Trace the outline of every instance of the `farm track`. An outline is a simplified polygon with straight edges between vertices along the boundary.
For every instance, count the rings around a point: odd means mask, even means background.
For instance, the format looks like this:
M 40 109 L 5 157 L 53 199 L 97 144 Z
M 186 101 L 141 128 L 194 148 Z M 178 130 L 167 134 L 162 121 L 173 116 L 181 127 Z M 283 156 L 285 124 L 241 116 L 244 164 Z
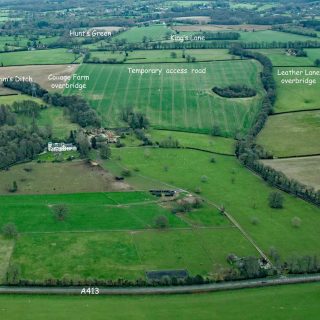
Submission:
M 236 220 L 231 214 L 226 211 L 223 211 L 225 215 L 232 224 L 232 225 L 236 227 L 239 231 L 246 239 L 255 249 L 260 255 L 262 257 L 267 261 L 270 266 L 272 266 L 273 265 L 270 259 L 249 235 Z M 192 193 L 191 191 L 185 190 L 173 185 L 163 182 L 162 181 L 163 184 L 168 186 L 177 190 L 180 190 L 184 192 Z M 220 210 L 220 206 L 215 203 L 207 198 L 203 198 L 207 203 Z M 159 180 L 152 179 L 143 175 L 139 174 L 139 176 L 145 179 L 153 181 L 157 181 Z
M 313 275 L 311 276 L 303 276 L 283 278 L 273 279 L 266 279 L 248 280 L 219 283 L 197 285 L 193 285 L 170 287 L 142 287 L 134 288 L 136 287 L 126 288 L 99 288 L 99 295 L 149 295 L 172 294 L 189 294 L 213 292 L 251 288 L 275 286 L 284 285 L 304 283 L 320 282 L 320 275 Z M 2 286 L 0 289 L 0 294 L 24 294 L 31 295 L 29 294 L 44 295 L 81 295 L 81 290 L 87 288 L 87 286 L 79 287 L 16 287 Z

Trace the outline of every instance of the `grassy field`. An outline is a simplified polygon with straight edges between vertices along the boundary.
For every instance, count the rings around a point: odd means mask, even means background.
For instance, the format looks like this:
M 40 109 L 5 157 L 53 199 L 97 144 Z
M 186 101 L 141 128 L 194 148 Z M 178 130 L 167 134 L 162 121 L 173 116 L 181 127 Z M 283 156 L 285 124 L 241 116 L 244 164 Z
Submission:
M 219 126 L 224 135 L 233 135 L 239 131 L 246 131 L 251 125 L 258 110 L 262 92 L 258 74 L 260 67 L 256 62 L 248 60 L 242 61 L 228 61 L 207 63 L 181 64 L 177 65 L 169 64 L 149 64 L 139 65 L 138 68 L 162 68 L 162 74 L 129 74 L 128 67 L 137 68 L 137 65 L 82 65 L 78 70 L 78 74 L 91 75 L 96 75 L 88 84 L 87 88 L 82 93 L 102 117 L 104 125 L 113 126 L 121 125 L 120 120 L 121 109 L 130 106 L 146 114 L 154 126 L 169 129 L 184 129 L 189 131 L 208 132 L 214 124 Z M 232 84 L 239 84 L 239 83 L 258 88 L 259 93 L 255 98 L 233 99 L 222 98 L 212 93 L 211 89 L 215 84 L 222 87 Z M 187 69 L 188 74 L 170 74 L 165 71 L 173 69 Z M 206 74 L 192 74 L 192 68 L 206 70 Z M 65 94 L 71 94 L 75 91 L 65 90 Z
M 319 108 L 320 88 L 320 82 L 317 76 L 286 76 L 278 75 L 278 72 L 286 71 L 288 68 L 274 68 L 274 77 L 276 81 L 277 89 L 277 96 L 275 104 L 275 112 L 280 112 L 297 110 L 312 109 Z M 295 78 L 300 79 L 304 78 L 315 79 L 317 84 L 307 85 L 309 84 L 295 84 L 281 83 L 281 79 L 293 79 Z M 308 67 L 310 68 L 290 68 L 291 69 L 298 71 L 302 69 L 303 73 L 307 70 L 307 72 L 312 71 L 317 71 L 320 69 L 316 68 Z
M 0 194 L 8 194 L 9 189 L 12 185 L 13 181 L 16 181 L 18 185 L 18 194 L 46 194 L 87 192 L 101 192 L 126 189 L 130 187 L 124 183 L 115 182 L 113 176 L 98 167 L 93 167 L 87 164 L 83 161 L 68 162 L 62 163 L 36 163 L 36 161 L 14 166 L 8 171 L 0 171 Z M 45 154 L 38 157 L 43 160 Z M 61 159 L 58 155 L 56 159 Z
M 134 279 L 144 277 L 145 271 L 182 268 L 193 274 L 211 275 L 222 266 L 227 266 L 226 256 L 231 252 L 241 256 L 256 256 L 257 253 L 252 245 L 215 208 L 206 203 L 203 207 L 183 215 L 174 215 L 166 207 L 166 202 L 157 203 L 158 199 L 145 192 L 118 192 L 114 193 L 103 193 L 52 195 L 0 196 L 3 213 L 0 217 L 0 227 L 9 222 L 14 223 L 20 234 L 15 243 L 13 252 L 10 258 L 11 251 L 4 257 L 3 270 L 9 261 L 20 266 L 22 278 L 38 280 L 68 277 L 74 279 L 94 278 L 113 279 L 119 278 Z M 69 213 L 65 221 L 57 221 L 52 214 L 52 205 L 64 203 L 68 208 Z M 160 215 L 167 216 L 169 223 L 169 228 L 163 231 L 155 230 L 154 219 Z
M 113 37 L 113 42 L 117 39 L 122 40 L 120 39 L 124 39 L 129 43 L 142 42 L 144 37 L 148 37 L 148 40 L 156 41 L 165 40 L 165 37 L 167 33 L 172 33 L 172 30 L 163 25 L 150 25 L 152 26 L 143 27 L 145 26 L 131 28 L 126 31 L 119 34 Z
M 295 156 L 312 154 L 316 154 L 320 153 L 320 145 L 316 142 L 319 141 L 320 129 L 320 111 L 308 111 L 304 112 L 294 113 L 276 115 L 269 118 L 264 128 L 258 136 L 258 143 L 262 145 L 276 156 Z
M 186 59 L 182 57 L 183 51 L 181 50 L 140 50 L 138 51 L 128 52 L 125 63 L 145 63 L 168 62 L 186 62 Z M 238 57 L 230 55 L 227 49 L 192 49 L 184 51 L 185 55 L 189 55 L 196 58 L 198 62 L 199 61 L 226 60 L 224 59 L 238 59 Z M 117 52 L 113 53 L 109 51 L 95 51 L 91 53 L 91 59 L 98 58 L 102 61 L 106 61 L 109 59 L 117 59 L 117 61 L 123 61 L 125 56 L 123 52 Z M 172 52 L 176 53 L 177 57 L 175 58 L 171 57 Z
M 307 52 L 307 57 L 299 57 L 287 55 L 285 49 L 273 49 L 255 50 L 267 56 L 271 59 L 273 65 L 276 66 L 314 66 L 314 61 L 319 58 L 320 58 L 320 49 L 316 48 L 318 49 L 305 49 L 305 52 Z
M 290 178 L 297 180 L 306 185 L 313 187 L 318 191 L 320 188 L 320 159 L 319 155 L 314 157 L 306 157 L 287 159 L 263 160 L 264 164 L 284 173 Z
M 261 31 L 247 32 L 241 31 L 240 33 L 241 37 L 240 37 L 239 41 L 248 42 L 271 42 L 275 41 L 278 42 L 299 41 L 303 41 L 314 40 L 314 38 L 295 34 L 293 34 L 282 32 L 271 30 L 263 30 Z
M 170 137 L 178 140 L 181 147 L 189 147 L 198 148 L 219 153 L 234 154 L 234 148 L 235 140 L 221 137 L 215 137 L 208 135 L 199 134 L 182 132 L 175 131 L 159 130 L 152 130 L 150 134 L 152 140 L 156 142 L 160 142 Z
M 92 193 L 89 194 L 49 195 L 19 196 L 15 197 L 11 196 L 1 196 L 2 207 L 6 214 L 1 214 L 0 223 L 1 226 L 9 222 L 14 222 L 20 232 L 37 232 L 60 231 L 89 231 L 118 230 L 152 228 L 154 227 L 154 218 L 159 215 L 166 215 L 172 227 L 184 227 L 188 225 L 168 210 L 154 203 L 156 199 L 152 198 L 144 193 L 134 193 L 130 194 L 126 193 Z M 57 221 L 54 217 L 52 211 L 52 205 L 64 203 L 69 208 L 69 216 L 63 221 Z
M 193 191 L 200 187 L 202 197 L 209 199 L 218 205 L 224 205 L 227 211 L 231 213 L 240 224 L 267 254 L 272 246 L 277 249 L 281 257 L 285 258 L 292 255 L 315 254 L 320 255 L 319 247 L 316 243 L 319 241 L 320 213 L 319 209 L 291 196 L 284 194 L 285 201 L 284 208 L 280 210 L 272 209 L 268 206 L 268 197 L 272 189 L 259 178 L 253 175 L 244 168 L 232 157 L 215 156 L 216 163 L 210 163 L 211 155 L 197 151 L 173 149 L 149 149 L 147 158 L 144 150 L 129 148 L 113 150 L 113 162 L 108 162 L 104 165 L 115 173 L 119 172 L 124 167 L 130 169 L 138 167 L 139 171 L 126 180 L 141 189 L 149 179 L 163 181 L 171 185 Z M 300 217 L 303 222 L 300 229 L 292 228 L 291 219 L 296 216 Z M 259 220 L 258 225 L 253 225 L 250 220 L 255 217 Z M 166 166 L 167 170 L 158 170 Z M 203 176 L 207 177 L 203 183 Z M 269 236 L 272 229 L 272 237 Z
M 38 279 L 71 277 L 75 279 L 93 278 L 106 279 L 115 279 L 119 278 L 132 279 L 144 278 L 146 270 L 164 270 L 181 268 L 186 269 L 193 275 L 199 274 L 206 275 L 211 274 L 223 266 L 227 266 L 226 257 L 231 251 L 239 256 L 256 255 L 254 248 L 244 239 L 235 228 L 224 228 L 222 229 L 213 229 L 158 231 L 121 231 L 115 232 L 75 233 L 47 234 L 22 234 L 16 242 L 11 262 L 20 265 L 22 270 L 21 278 Z
M 318 305 L 320 285 L 317 283 L 305 284 L 231 291 L 192 295 L 134 296 L 96 296 L 92 297 L 68 296 L 0 295 L 0 315 L 5 319 L 20 320 L 22 316 L 26 320 L 59 319 L 63 320 L 88 319 L 103 320 L 108 313 L 108 319 L 121 320 L 131 319 L 135 320 L 148 319 L 159 320 L 164 318 L 170 320 L 181 319 L 185 320 L 195 318 L 199 320 L 215 319 L 232 320 L 236 319 L 247 320 L 257 319 L 266 320 L 272 319 L 277 320 L 286 320 L 317 319 L 319 309 Z M 55 310 L 54 314 L 51 310 Z
M 53 49 L 49 50 L 45 50 L 25 51 L 2 53 L 0 55 L 0 65 L 2 62 L 4 66 L 26 65 L 39 64 L 66 64 L 74 62 L 79 62 L 81 59 L 77 59 L 73 53 L 69 52 L 65 49 Z

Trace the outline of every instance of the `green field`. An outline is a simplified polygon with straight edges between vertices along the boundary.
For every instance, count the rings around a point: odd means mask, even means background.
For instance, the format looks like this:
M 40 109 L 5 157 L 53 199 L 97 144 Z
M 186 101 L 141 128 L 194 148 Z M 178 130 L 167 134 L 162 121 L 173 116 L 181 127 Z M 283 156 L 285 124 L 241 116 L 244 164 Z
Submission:
M 314 62 L 315 60 L 320 58 L 320 49 L 316 48 L 318 49 L 307 49 L 303 50 L 307 53 L 307 57 L 299 57 L 287 55 L 285 49 L 263 49 L 255 50 L 267 56 L 271 59 L 273 65 L 276 66 L 314 66 Z
M 272 246 L 277 249 L 281 257 L 286 258 L 293 255 L 302 255 L 306 254 L 315 255 L 320 255 L 318 243 L 319 239 L 320 215 L 319 209 L 297 198 L 284 194 L 285 202 L 284 208 L 280 210 L 272 209 L 268 206 L 268 197 L 272 189 L 259 178 L 246 170 L 232 157 L 228 157 L 215 155 L 216 163 L 210 163 L 211 155 L 203 152 L 177 149 L 150 149 L 147 159 L 144 150 L 135 148 L 113 149 L 113 162 L 108 162 L 104 165 L 116 174 L 124 167 L 130 169 L 138 167 L 139 171 L 126 180 L 138 188 L 142 188 L 149 179 L 166 182 L 171 186 L 176 186 L 192 191 L 201 188 L 201 196 L 212 201 L 219 206 L 223 204 L 228 212 L 232 215 L 267 254 Z M 296 216 L 300 217 L 303 222 L 300 229 L 292 228 L 291 219 Z M 251 222 L 252 217 L 258 218 L 259 224 L 254 226 Z M 206 182 L 202 182 L 202 176 L 207 176 Z M 158 170 L 164 167 L 168 170 Z M 272 229 L 272 237 L 269 236 Z
M 186 59 L 182 57 L 183 51 L 181 50 L 136 50 L 138 51 L 128 52 L 125 63 L 145 63 L 168 62 L 186 62 Z M 198 62 L 199 61 L 225 60 L 228 59 L 236 59 L 240 58 L 229 54 L 227 49 L 191 49 L 189 50 L 185 50 L 185 56 L 189 55 L 196 58 Z M 122 52 L 98 51 L 92 51 L 91 54 L 91 60 L 94 58 L 98 58 L 102 61 L 106 61 L 109 59 L 115 59 L 118 61 L 123 61 L 125 57 L 124 53 Z M 176 53 L 177 57 L 175 58 L 171 57 L 172 52 Z
M 24 65 L 41 64 L 66 64 L 74 62 L 79 62 L 80 60 L 72 53 L 67 51 L 67 49 L 52 49 L 50 50 L 41 50 L 29 51 L 9 52 L 0 54 L 0 65 L 2 62 L 4 66 Z
M 294 156 L 316 154 L 320 154 L 319 134 L 320 136 L 320 111 L 307 111 L 295 113 L 281 114 L 270 117 L 269 118 L 264 129 L 260 133 L 257 141 L 275 156 L 281 157 L 290 156 Z
M 199 134 L 183 132 L 162 130 L 152 130 L 150 135 L 152 140 L 155 142 L 160 142 L 170 137 L 178 140 L 181 147 L 188 147 L 197 148 L 214 152 L 230 154 L 234 154 L 234 148 L 235 140 L 221 137 L 215 137 L 208 135 Z
M 280 68 L 276 67 L 274 70 L 274 77 L 276 81 L 277 91 L 277 95 L 275 105 L 275 112 L 281 112 L 297 110 L 316 109 L 320 107 L 319 103 L 320 93 L 320 85 L 319 76 L 310 76 L 304 75 L 305 71 L 319 71 L 319 68 L 311 68 L 313 67 L 301 68 L 295 67 L 289 68 Z M 284 79 L 296 79 L 294 78 L 300 79 L 304 78 L 315 79 L 317 83 L 311 85 L 300 83 L 296 84 L 282 83 L 280 82 Z M 294 70 L 303 72 L 303 75 L 299 76 L 286 76 L 278 75 L 278 72 L 287 71 L 285 70 Z
M 146 319 L 159 320 L 165 319 L 172 320 L 181 319 L 185 320 L 190 319 L 204 320 L 213 319 L 233 320 L 237 319 L 246 320 L 258 319 L 263 320 L 286 320 L 317 319 L 319 311 L 319 293 L 320 287 L 318 283 L 251 289 L 192 295 L 130 296 L 98 296 L 84 298 L 79 296 L 52 296 L 22 295 L 0 295 L 0 314 L 3 319 L 20 320 L 22 316 L 26 320 L 58 319 L 63 320 L 89 319 L 104 320 L 108 313 L 108 319 L 115 320 L 125 320 L 129 319 L 136 320 Z
M 170 225 L 173 227 L 187 226 L 187 224 L 167 210 L 155 203 L 155 199 L 147 194 L 143 193 L 91 193 L 89 194 L 49 195 L 20 195 L 16 197 L 10 196 L 0 196 L 1 202 L 1 206 L 4 211 L 0 218 L 0 227 L 9 222 L 14 222 L 20 232 L 74 231 L 81 231 L 88 230 L 95 231 L 119 229 L 133 229 L 154 228 L 154 218 L 159 215 L 164 215 L 168 217 Z M 52 205 L 64 203 L 69 209 L 69 217 L 60 224 L 54 217 L 52 211 Z M 219 215 L 215 211 L 214 214 Z
M 4 213 L 0 217 L 0 227 L 9 222 L 15 223 L 20 234 L 15 242 L 13 254 L 5 257 L 9 262 L 20 266 L 22 278 L 40 280 L 51 278 L 62 278 L 83 279 L 91 277 L 106 279 L 116 279 L 120 277 L 128 279 L 144 278 L 145 271 L 182 268 L 187 270 L 192 274 L 212 275 L 223 266 L 227 266 L 226 256 L 231 252 L 241 256 L 257 256 L 254 248 L 226 218 L 221 215 L 217 209 L 207 204 L 189 213 L 181 215 L 173 215 L 165 206 L 167 202 L 157 203 L 158 199 L 144 192 L 119 192 L 117 193 L 101 193 L 56 195 L 0 196 L 1 206 Z M 63 221 L 55 220 L 51 211 L 52 205 L 63 203 L 69 208 L 69 216 Z M 155 216 L 165 215 L 169 222 L 169 228 L 163 231 L 156 230 L 154 224 Z
M 120 121 L 120 113 L 123 108 L 130 106 L 146 114 L 153 126 L 169 129 L 181 129 L 199 132 L 208 132 L 215 125 L 219 126 L 221 131 L 225 135 L 233 135 L 240 131 L 246 131 L 252 124 L 257 113 L 261 99 L 262 91 L 259 76 L 260 64 L 250 60 L 242 61 L 229 61 L 206 63 L 196 63 L 192 64 L 182 63 L 177 65 L 171 64 L 151 64 L 139 65 L 138 68 L 162 68 L 162 75 L 154 74 L 129 74 L 128 67 L 136 68 L 138 65 L 83 65 L 76 71 L 82 75 L 97 75 L 91 78 L 87 88 L 81 92 L 102 117 L 104 125 L 112 126 L 123 125 Z M 232 84 L 239 84 L 239 83 L 258 88 L 259 93 L 255 98 L 232 99 L 222 98 L 212 93 L 212 86 L 217 85 L 222 87 Z M 166 70 L 177 69 L 188 69 L 188 74 L 167 74 Z M 206 70 L 206 74 L 192 74 L 192 68 Z M 75 91 L 65 90 L 65 94 L 71 94 Z
M 226 257 L 231 251 L 240 256 L 257 255 L 254 249 L 240 234 L 235 228 L 222 228 L 220 229 L 213 229 L 158 231 L 119 231 L 87 233 L 71 233 L 49 234 L 22 234 L 16 242 L 10 262 L 22 267 L 21 277 L 29 279 L 67 278 L 78 279 L 92 278 L 105 279 L 115 279 L 122 278 L 134 280 L 145 277 L 145 271 L 151 270 L 186 269 L 192 274 L 210 275 L 216 271 L 222 266 L 227 266 Z
M 124 183 L 116 182 L 113 176 L 100 168 L 101 167 L 92 166 L 84 161 L 65 161 L 68 157 L 73 155 L 75 159 L 80 156 L 75 150 L 70 152 L 56 153 L 54 155 L 50 152 L 44 153 L 38 156 L 38 159 L 45 163 L 38 163 L 35 161 L 13 166 L 9 171 L 0 171 L 0 194 L 10 194 L 9 190 L 13 184 L 13 180 L 17 182 L 18 186 L 17 194 L 49 194 L 87 192 L 100 192 L 126 190 L 130 189 L 128 185 Z M 52 163 L 53 159 L 61 162 Z
M 147 39 L 153 41 L 158 41 L 165 40 L 166 34 L 167 33 L 172 33 L 172 30 L 167 27 L 164 25 L 153 25 L 145 27 L 145 26 L 131 28 L 126 31 L 119 34 L 113 37 L 113 41 L 117 40 L 116 39 L 120 40 L 124 39 L 129 43 L 142 42 L 144 37 L 145 37 L 149 38 Z
M 272 42 L 274 41 L 279 42 L 298 41 L 306 41 L 315 40 L 315 38 L 306 36 L 288 33 L 271 30 L 261 30 L 263 31 L 245 32 L 243 31 L 239 32 L 241 36 L 239 40 L 239 41 L 248 42 Z

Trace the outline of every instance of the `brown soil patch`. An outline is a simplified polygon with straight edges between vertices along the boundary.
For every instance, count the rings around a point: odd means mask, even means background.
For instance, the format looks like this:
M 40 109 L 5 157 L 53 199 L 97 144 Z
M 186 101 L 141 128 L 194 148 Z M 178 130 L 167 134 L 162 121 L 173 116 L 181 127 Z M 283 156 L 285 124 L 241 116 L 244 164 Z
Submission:
M 320 190 L 320 156 L 316 156 L 312 157 L 304 157 L 285 159 L 262 160 L 264 164 L 284 173 L 288 177 L 296 180 L 306 185 L 313 187 L 317 190 Z
M 12 77 L 17 76 L 21 77 L 23 76 L 32 78 L 34 82 L 38 83 L 44 88 L 48 90 L 53 90 L 50 85 L 53 83 L 64 84 L 62 83 L 66 83 L 62 80 L 49 81 L 47 77 L 51 74 L 57 76 L 67 76 L 71 75 L 75 72 L 79 65 L 75 64 L 68 65 L 33 65 L 23 66 L 1 67 L 1 77 Z

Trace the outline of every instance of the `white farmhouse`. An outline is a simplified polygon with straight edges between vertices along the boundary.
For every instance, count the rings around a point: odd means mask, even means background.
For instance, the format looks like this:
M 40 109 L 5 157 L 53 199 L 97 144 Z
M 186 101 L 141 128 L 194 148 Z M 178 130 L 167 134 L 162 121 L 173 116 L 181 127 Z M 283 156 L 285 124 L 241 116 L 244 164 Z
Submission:
M 60 143 L 55 143 L 49 142 L 48 145 L 48 151 L 55 152 L 75 151 L 77 150 L 77 147 L 72 144 Z

